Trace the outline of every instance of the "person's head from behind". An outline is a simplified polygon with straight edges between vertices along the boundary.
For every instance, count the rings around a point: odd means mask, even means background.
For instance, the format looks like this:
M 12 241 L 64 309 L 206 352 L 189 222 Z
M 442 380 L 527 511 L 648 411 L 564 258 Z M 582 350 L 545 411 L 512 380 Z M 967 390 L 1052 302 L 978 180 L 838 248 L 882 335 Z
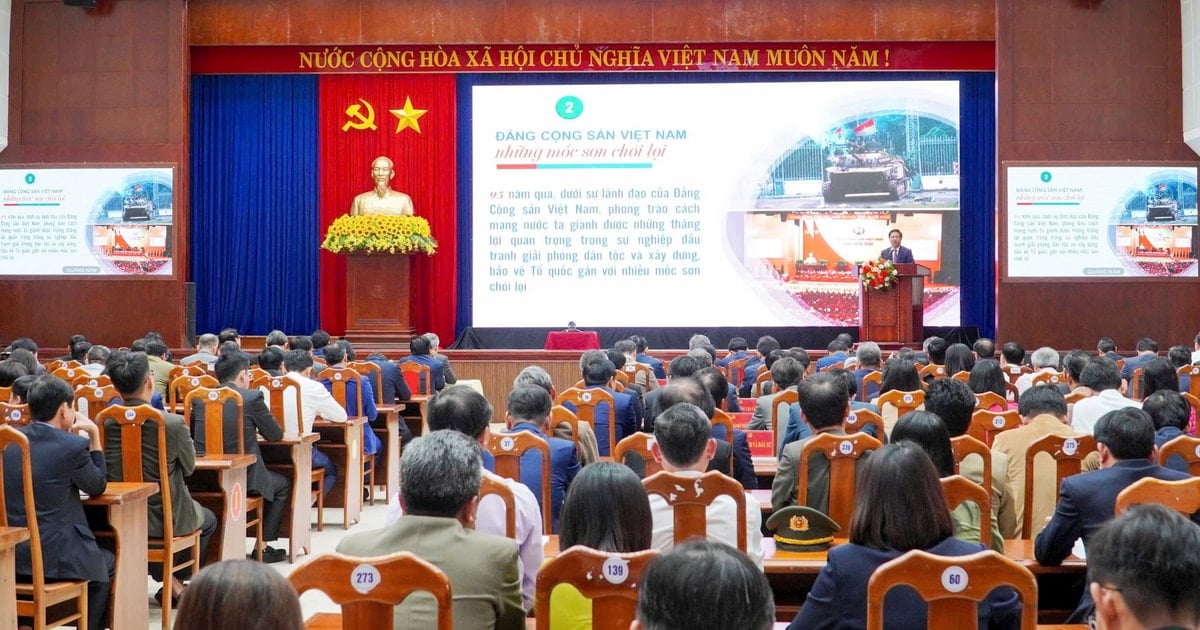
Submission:
M 1127 460 L 1144 460 L 1150 458 L 1155 448 L 1154 436 L 1155 432 L 1153 423 L 1149 415 L 1140 408 L 1128 407 L 1108 412 L 1097 421 L 1093 433 L 1100 456 L 1101 466 L 1108 467 L 1116 461 Z
M 880 369 L 882 358 L 882 353 L 879 345 L 875 342 L 867 341 L 859 344 L 856 350 L 856 355 L 859 369 Z
M 1183 628 L 1200 628 L 1200 591 L 1196 587 L 1200 582 L 1200 527 L 1170 508 L 1156 504 L 1139 504 L 1131 507 L 1096 531 L 1087 544 L 1088 589 L 1095 604 L 1096 627 L 1106 630 L 1178 627 Z
M 413 356 L 426 355 L 430 354 L 432 347 L 429 339 L 423 336 L 416 337 L 413 337 L 410 341 L 410 352 Z
M 310 373 L 313 367 L 313 360 L 310 351 L 299 349 L 293 349 L 286 352 L 283 357 L 283 365 L 287 372 L 300 374 L 304 376 L 311 376 Z
M 1025 350 L 1020 343 L 1010 341 L 1003 345 L 1001 351 L 1001 356 L 1005 364 L 1015 365 L 1019 365 L 1024 361 L 1025 355 Z
M 207 566 L 195 575 L 180 599 L 175 625 L 176 630 L 226 630 L 234 619 L 238 628 L 249 630 L 300 630 L 305 626 L 297 594 L 286 578 L 271 567 L 255 561 L 236 559 L 223 561 Z
M 427 413 L 427 423 L 431 431 L 450 429 L 479 441 L 492 419 L 493 409 L 489 401 L 480 393 L 469 387 L 450 387 L 440 392 L 429 401 Z
M 606 357 L 597 357 L 587 362 L 583 367 L 582 374 L 584 382 L 586 386 L 604 386 L 612 379 L 616 372 L 616 366 Z
M 890 438 L 892 442 L 909 441 L 921 447 L 930 458 L 941 478 L 954 474 L 954 457 L 949 434 L 945 424 L 935 413 L 917 410 L 905 414 L 899 418 L 893 428 Z
M 1147 337 L 1143 337 L 1137 341 L 1135 349 L 1139 353 L 1157 353 L 1158 349 L 1158 345 L 1154 339 Z
M 946 352 L 944 365 L 947 373 L 951 375 L 960 372 L 970 372 L 975 363 L 975 358 L 971 349 L 963 343 L 955 343 L 950 346 Z
M 614 349 L 619 352 L 628 359 L 632 359 L 636 356 L 637 350 L 636 343 L 629 339 L 623 339 L 617 341 L 614 345 Z
M 700 347 L 688 350 L 688 356 L 696 358 L 699 370 L 713 365 L 716 359 L 716 348 L 709 343 Z
M 96 344 L 91 347 L 87 353 L 86 362 L 90 364 L 104 365 L 112 351 L 107 346 Z M 155 351 L 159 351 L 162 353 L 153 355 L 161 358 L 165 357 L 168 352 L 166 344 L 159 340 L 147 341 L 148 350 L 151 346 Z
M 727 348 L 731 353 L 744 352 L 749 348 L 747 340 L 743 337 L 733 337 L 729 342 Z
M 83 363 L 86 359 L 87 353 L 93 345 L 85 339 L 71 344 L 69 348 L 71 359 Z
M 801 382 L 798 393 L 799 403 L 806 419 L 813 429 L 825 429 L 841 426 L 849 412 L 849 393 L 843 381 L 836 376 L 827 372 L 821 372 Z
M 48 374 L 36 377 L 26 393 L 26 399 L 29 406 L 30 414 L 35 421 L 55 424 L 58 428 L 66 429 L 70 427 L 74 420 L 74 393 L 70 385 L 57 377 Z
M 1191 365 L 1191 351 L 1186 345 L 1175 345 L 1168 348 L 1167 358 L 1175 368 Z
M 690 377 L 701 368 L 696 358 L 688 355 L 680 355 L 670 360 L 668 367 L 669 374 L 672 379 Z
M 9 359 L 0 362 L 0 387 L 10 387 L 17 378 L 30 374 L 25 365 L 20 362 Z
M 685 378 L 674 378 L 668 385 L 663 387 L 659 396 L 659 404 L 661 409 L 665 410 L 678 403 L 689 403 L 698 407 L 704 412 L 705 416 L 711 419 L 715 410 L 715 402 L 702 382 L 695 375 Z
M 400 462 L 402 507 L 408 515 L 456 518 L 465 523 L 473 520 L 474 509 L 482 478 L 481 449 L 479 443 L 456 430 L 432 430 L 429 434 L 414 440 L 404 449 Z
M 873 549 L 891 549 L 903 552 L 915 549 L 926 549 L 953 535 L 953 526 L 937 471 L 926 452 L 911 441 L 885 445 L 870 455 L 859 471 L 856 485 L 855 504 L 849 532 L 850 541 Z
M 309 337 L 313 350 L 320 350 L 326 347 L 331 342 L 331 337 L 329 333 L 321 329 L 316 329 Z
M 976 397 L 967 384 L 952 378 L 939 378 L 930 383 L 925 396 L 925 409 L 937 415 L 945 424 L 952 438 L 967 433 L 977 401 Z
M 281 330 L 276 329 L 269 332 L 265 338 L 264 342 L 267 347 L 276 347 L 283 348 L 288 345 L 289 340 L 286 334 Z
M 545 390 L 548 394 L 553 395 L 554 389 L 552 378 L 548 372 L 543 368 L 536 365 L 532 365 L 522 369 L 514 379 L 513 386 L 515 388 L 527 385 L 536 386 Z
M 507 419 L 509 426 L 520 423 L 529 423 L 540 429 L 544 428 L 549 419 L 553 404 L 549 394 L 546 390 L 535 385 L 516 386 L 510 393 L 507 399 Z
M 949 345 L 945 339 L 940 337 L 934 336 L 925 340 L 924 345 L 924 349 L 931 364 L 938 365 L 943 365 L 945 361 L 945 356 Z
M 839 338 L 835 338 L 827 344 L 827 354 L 832 355 L 838 353 L 844 353 L 850 348 L 847 344 Z
M 1149 395 L 1143 400 L 1142 409 L 1151 419 L 1156 431 L 1169 427 L 1173 427 L 1182 431 L 1186 430 L 1189 422 L 1190 406 L 1186 399 L 1178 392 L 1167 390 L 1160 390 Z
M 353 345 L 349 340 L 341 339 L 331 343 L 330 345 L 337 345 L 341 347 L 344 353 L 345 361 L 352 362 L 356 360 L 357 358 Z
M 264 370 L 279 370 L 283 361 L 283 351 L 277 346 L 269 346 L 262 351 L 258 356 L 258 366 Z
M 711 436 L 711 423 L 701 408 L 689 403 L 677 403 L 666 409 L 655 419 L 654 430 L 655 442 L 650 446 L 655 458 L 662 462 L 665 469 L 672 471 L 683 469 L 695 469 L 703 471 L 714 454 L 716 445 Z
M 566 493 L 561 512 L 560 535 L 560 547 L 565 549 L 575 545 L 583 545 L 600 551 L 622 553 L 641 551 L 651 547 L 652 520 L 648 496 L 639 478 L 629 467 L 617 462 L 597 462 L 584 467 L 572 481 Z
M 770 369 L 771 377 L 776 387 L 782 390 L 798 385 L 801 379 L 803 372 L 800 363 L 793 358 L 785 355 L 775 362 Z
M 1035 370 L 1048 369 L 1057 370 L 1060 360 L 1059 354 L 1051 347 L 1045 346 L 1037 348 L 1032 354 L 1030 360 L 1032 366 Z
M 1062 362 L 1063 370 L 1069 381 L 1074 385 L 1078 385 L 1084 368 L 1092 356 L 1085 351 L 1081 350 L 1073 350 L 1064 356 Z
M 722 543 L 697 540 L 678 545 L 650 564 L 642 579 L 636 618 L 630 630 L 694 630 L 700 628 L 723 628 L 743 630 L 770 630 L 775 619 L 773 594 L 766 576 L 743 552 Z
M 811 358 L 807 351 L 803 348 L 797 347 L 792 347 L 784 351 L 784 355 L 792 358 L 798 361 L 800 365 L 802 377 L 811 364 Z
M 294 350 L 302 350 L 311 353 L 314 348 L 310 337 L 302 335 L 299 335 L 292 338 L 289 342 L 289 347 Z
M 1121 374 L 1115 362 L 1105 357 L 1092 357 L 1083 368 L 1080 375 L 1080 384 L 1097 392 L 1111 389 L 1115 390 L 1120 388 L 1122 383 Z
M 720 404 L 727 399 L 729 390 L 729 383 L 725 376 L 718 368 L 709 366 L 698 371 L 693 375 L 704 387 L 713 401 L 715 407 L 720 407 Z
M 25 375 L 19 377 L 12 382 L 9 400 L 10 404 L 25 404 L 27 401 L 27 396 L 28 390 L 37 377 L 33 375 Z
M 114 386 L 123 398 L 137 397 L 148 387 L 153 389 L 153 382 L 150 374 L 148 360 L 145 353 L 122 350 L 118 350 L 111 353 L 105 367 L 104 373 L 110 376 Z
M 25 374 L 37 374 L 39 365 L 34 353 L 24 348 L 16 348 L 11 351 L 6 361 L 21 365 L 25 370 Z
M 215 354 L 216 351 L 220 343 L 218 336 L 211 333 L 204 333 L 198 338 L 197 343 L 198 350 Z
M 1052 415 L 1061 420 L 1066 420 L 1068 411 L 1068 407 L 1064 396 L 1055 386 L 1046 383 L 1033 386 L 1026 390 L 1025 394 L 1021 395 L 1018 404 L 1018 413 L 1026 422 L 1040 415 Z
M 624 367 L 627 361 L 626 355 L 614 348 L 606 351 L 607 357 L 614 367 L 615 371 L 621 371 Z
M 1143 376 L 1144 382 L 1141 390 L 1144 395 L 1148 395 L 1158 391 L 1179 391 L 1179 382 L 1176 369 L 1166 358 L 1154 358 L 1143 367 Z
M 329 343 L 324 348 L 323 355 L 326 363 L 330 366 L 337 366 L 347 361 L 344 346 L 338 343 Z
M 767 335 L 759 338 L 756 345 L 756 350 L 760 357 L 764 357 L 773 350 L 780 349 L 780 345 L 776 338 L 772 336 Z
M 921 388 L 921 380 L 915 364 L 912 360 L 897 358 L 891 358 L 883 368 L 879 393 L 885 393 L 892 390 L 907 391 L 915 391 Z
M 990 358 L 985 358 L 976 362 L 969 372 L 968 387 L 975 393 L 991 392 L 1003 397 L 1007 396 L 1006 380 L 1002 368 L 997 360 Z
M 995 345 L 992 339 L 986 338 L 980 338 L 973 343 L 972 349 L 977 359 L 994 358 L 995 352 Z
M 1109 337 L 1103 337 L 1098 340 L 1097 347 L 1097 351 L 1101 354 L 1105 354 L 1116 351 L 1116 345 L 1113 339 Z
M 213 367 L 214 374 L 220 383 L 233 383 L 245 388 L 248 384 L 249 378 L 249 361 L 243 353 L 231 354 L 221 354 L 218 358 Z
M 838 379 L 848 396 L 849 400 L 853 401 L 857 395 L 858 391 L 857 380 L 852 372 L 846 368 L 838 367 L 834 367 L 826 370 L 826 373 Z

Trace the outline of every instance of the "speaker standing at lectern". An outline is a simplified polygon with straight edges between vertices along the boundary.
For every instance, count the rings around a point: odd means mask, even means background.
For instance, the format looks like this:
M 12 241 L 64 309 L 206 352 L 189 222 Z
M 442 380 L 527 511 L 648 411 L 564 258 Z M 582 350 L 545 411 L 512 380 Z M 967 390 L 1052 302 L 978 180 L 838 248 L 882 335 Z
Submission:
M 376 187 L 372 190 L 358 195 L 354 198 L 349 216 L 370 215 L 414 215 L 411 199 L 408 195 L 391 189 L 390 182 L 394 175 L 393 162 L 385 156 L 379 156 L 371 163 L 371 175 Z
M 908 248 L 902 246 L 901 243 L 903 236 L 902 232 L 898 229 L 893 228 L 888 234 L 890 243 L 890 247 L 886 248 L 881 252 L 880 257 L 895 263 L 915 263 L 912 251 Z

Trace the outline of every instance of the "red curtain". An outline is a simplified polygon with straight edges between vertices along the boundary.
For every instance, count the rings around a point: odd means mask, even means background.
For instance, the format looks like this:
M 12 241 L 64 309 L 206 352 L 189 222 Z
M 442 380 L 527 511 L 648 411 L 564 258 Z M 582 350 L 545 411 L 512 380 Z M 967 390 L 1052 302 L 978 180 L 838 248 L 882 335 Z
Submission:
M 412 269 L 411 319 L 417 333 L 433 331 L 448 345 L 454 336 L 456 305 L 456 82 L 453 75 L 322 75 L 319 87 L 319 158 L 320 234 L 322 238 L 330 222 L 349 211 L 353 196 L 371 189 L 370 164 L 378 155 L 388 156 L 394 163 L 395 174 L 391 188 L 411 195 L 416 214 L 427 219 L 440 246 L 435 256 L 414 255 Z M 342 257 L 320 250 L 320 312 L 322 328 L 337 336 L 345 332 L 345 263 Z M 427 110 L 416 121 L 421 131 L 409 127 L 397 130 L 399 119 L 388 110 L 403 110 L 410 99 L 412 110 Z M 357 129 L 347 123 L 364 126 L 370 104 L 375 128 Z M 356 104 L 361 118 L 348 115 L 346 110 Z

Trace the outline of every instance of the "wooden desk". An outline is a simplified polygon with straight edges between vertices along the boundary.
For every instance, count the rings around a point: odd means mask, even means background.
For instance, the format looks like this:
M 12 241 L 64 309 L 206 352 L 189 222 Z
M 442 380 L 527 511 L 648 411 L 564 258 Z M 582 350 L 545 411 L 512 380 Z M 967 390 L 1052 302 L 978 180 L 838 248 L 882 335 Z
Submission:
M 386 435 L 381 441 L 383 450 L 376 462 L 377 468 L 376 473 L 377 477 L 382 473 L 385 480 L 386 492 L 385 503 L 399 492 L 399 461 L 401 448 L 399 435 L 400 411 L 400 405 L 394 404 L 379 404 L 377 408 L 378 413 L 384 416 Z
M 204 565 L 227 559 L 241 559 L 246 557 L 246 513 L 247 468 L 256 461 L 256 455 L 208 455 L 197 457 L 195 471 L 186 481 L 196 500 L 213 511 L 217 518 L 217 530 L 209 547 L 207 558 L 201 558 Z
M 362 469 L 363 448 L 362 443 L 364 426 L 368 424 L 364 416 L 350 417 L 344 424 L 318 420 L 312 427 L 320 436 L 320 448 L 331 459 L 340 480 L 325 498 L 325 507 L 342 507 L 344 512 L 343 523 L 345 528 L 359 521 L 362 507 L 363 476 Z
M 409 423 L 410 429 L 414 436 L 419 436 L 429 433 L 427 422 L 427 411 L 428 403 L 431 397 L 430 395 L 423 395 L 413 394 L 408 401 L 402 401 L 405 406 L 404 410 L 404 419 Z M 416 414 L 407 413 L 415 409 Z M 414 427 L 413 421 L 416 419 L 417 423 Z
M 18 543 L 28 540 L 30 536 L 28 529 L 21 527 L 0 527 L 0 612 L 0 630 L 17 630 L 16 599 L 15 547 Z M 146 595 L 143 591 L 143 602 Z
M 301 551 L 307 554 L 312 554 L 311 532 L 312 510 L 312 446 L 320 437 L 315 433 L 307 433 L 296 437 L 285 436 L 279 441 L 258 443 L 267 467 L 290 477 L 292 488 L 288 512 L 280 527 L 280 535 L 289 538 L 289 562 L 294 563 Z
M 754 471 L 755 475 L 758 479 L 759 488 L 770 488 L 776 474 L 778 463 L 777 459 L 773 458 L 761 458 L 755 457 L 753 460 Z
M 115 545 L 115 567 L 111 605 L 112 628 L 143 628 L 149 625 L 148 602 L 146 584 L 148 561 L 148 498 L 159 492 L 158 483 L 121 482 L 109 481 L 104 493 L 84 500 L 85 510 L 97 517 L 101 511 L 104 518 L 89 518 L 90 523 L 107 522 L 114 535 Z

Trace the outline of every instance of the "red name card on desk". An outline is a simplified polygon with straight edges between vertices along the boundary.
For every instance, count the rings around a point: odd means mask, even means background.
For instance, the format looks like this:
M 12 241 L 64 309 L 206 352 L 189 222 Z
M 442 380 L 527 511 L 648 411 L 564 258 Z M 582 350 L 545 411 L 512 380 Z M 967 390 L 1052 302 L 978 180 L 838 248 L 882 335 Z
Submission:
M 735 429 L 739 429 L 746 430 L 753 416 L 752 412 L 745 411 L 741 412 L 736 412 L 728 414 L 733 418 L 733 425 Z
M 748 444 L 751 452 L 752 457 L 775 458 L 775 445 L 774 432 L 771 430 L 750 430 L 746 432 Z

